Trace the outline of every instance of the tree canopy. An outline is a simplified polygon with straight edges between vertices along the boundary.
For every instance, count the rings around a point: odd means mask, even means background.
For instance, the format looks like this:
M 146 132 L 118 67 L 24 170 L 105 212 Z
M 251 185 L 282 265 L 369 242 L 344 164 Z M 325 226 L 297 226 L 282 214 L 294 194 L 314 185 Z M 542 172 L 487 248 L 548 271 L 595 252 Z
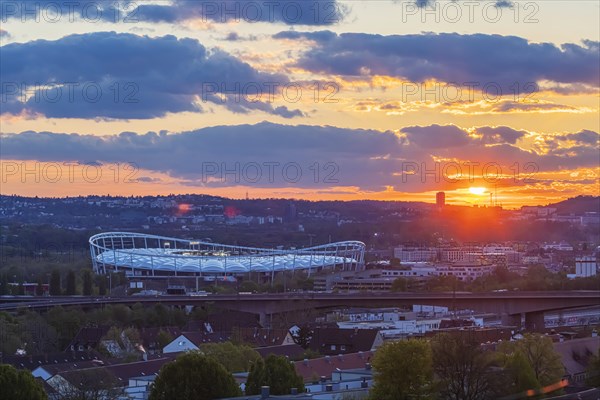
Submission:
M 168 400 L 172 399 L 185 400 L 208 400 L 241 395 L 241 391 L 232 375 L 226 370 L 224 366 L 213 358 L 197 352 L 189 352 L 180 356 L 174 361 L 163 366 L 151 388 L 149 400 Z
M 47 400 L 47 395 L 40 383 L 36 382 L 29 370 L 18 370 L 12 366 L 4 364 L 0 364 L 0 379 L 1 397 L 6 399 L 17 400 Z
M 202 345 L 201 349 L 204 354 L 212 357 L 217 360 L 230 372 L 245 372 L 250 370 L 251 365 L 261 359 L 260 354 L 250 347 L 246 345 L 235 345 L 230 342 L 225 342 L 223 343 L 209 343 Z
M 377 350 L 372 363 L 375 371 L 374 380 L 374 385 L 371 391 L 371 398 L 375 400 L 393 400 L 426 399 L 430 398 L 432 391 L 432 381 L 433 375 L 431 347 L 427 341 L 412 339 L 394 342 L 387 342 Z
M 560 355 L 556 352 L 550 338 L 539 334 L 525 334 L 523 339 L 513 342 L 505 342 L 500 347 L 500 351 L 505 354 L 507 363 L 506 368 L 508 372 L 515 374 L 515 382 L 527 382 L 537 387 L 541 387 L 556 383 L 562 378 L 564 371 Z M 531 389 L 534 387 L 529 387 L 525 389 Z
M 89 296 L 93 294 L 93 274 L 91 270 L 86 268 L 86 269 L 82 270 L 83 290 L 83 295 L 85 296 Z
M 76 280 L 76 276 L 74 271 L 73 270 L 69 270 L 67 275 L 66 292 L 67 295 L 76 295 L 77 293 Z
M 60 271 L 56 269 L 52 271 L 50 280 L 49 289 L 49 294 L 54 296 L 58 296 L 62 294 L 61 283 L 61 278 Z
M 402 292 L 407 290 L 408 286 L 409 283 L 407 279 L 402 277 L 400 277 L 395 279 L 392 283 L 391 287 L 391 291 L 398 292 Z
M 600 387 L 600 348 L 595 356 L 594 354 L 590 359 L 587 369 L 588 378 L 587 383 L 591 386 L 596 387 Z
M 304 392 L 304 385 L 302 377 L 297 375 L 293 364 L 283 356 L 278 356 L 271 354 L 264 361 L 260 359 L 252 365 L 246 384 L 246 394 L 250 395 L 259 394 L 262 386 L 269 386 L 271 395 L 281 395 L 290 394 L 292 388 L 296 388 L 300 392 Z
M 509 378 L 509 383 L 505 389 L 507 394 L 521 393 L 530 390 L 536 390 L 540 388 L 540 385 L 536 377 L 533 369 L 523 353 L 519 352 L 513 352 L 515 353 L 508 354 L 504 360 L 504 370 Z

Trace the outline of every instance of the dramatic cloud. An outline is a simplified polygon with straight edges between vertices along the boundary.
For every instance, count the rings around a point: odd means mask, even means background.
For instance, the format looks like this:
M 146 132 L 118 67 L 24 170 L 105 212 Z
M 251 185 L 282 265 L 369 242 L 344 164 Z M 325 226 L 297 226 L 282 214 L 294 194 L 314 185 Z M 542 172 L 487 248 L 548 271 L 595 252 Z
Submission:
M 313 1 L 296 0 L 262 1 L 249 1 L 229 0 L 216 2 L 203 0 L 199 1 L 177 0 L 170 5 L 155 4 L 151 5 L 139 5 L 136 14 L 141 20 L 156 22 L 176 22 L 191 19 L 201 19 L 206 21 L 221 22 L 237 21 L 282 23 L 290 25 L 330 25 L 341 21 L 347 13 L 347 9 L 335 0 L 319 0 Z
M 133 1 L 107 2 L 95 0 L 64 1 L 48 0 L 38 0 L 34 2 L 23 0 L 0 2 L 0 16 L 3 22 L 9 19 L 34 20 L 42 18 L 53 19 L 81 18 L 88 21 L 98 21 L 119 23 L 124 21 L 128 23 L 143 22 L 158 22 L 175 23 L 191 20 L 201 20 L 207 22 L 225 23 L 235 21 L 277 23 L 292 25 L 332 25 L 342 20 L 349 11 L 336 0 L 282 0 L 274 1 L 222 0 L 218 1 L 206 0 L 175 0 L 168 2 L 143 3 Z
M 402 128 L 401 132 L 409 142 L 411 154 L 430 154 L 433 158 L 443 160 L 468 160 L 483 163 L 495 163 L 506 166 L 516 163 L 523 165 L 527 163 L 535 163 L 541 171 L 558 171 L 563 169 L 588 168 L 598 168 L 598 151 L 594 139 L 598 140 L 598 133 L 590 131 L 557 135 L 545 134 L 537 136 L 537 140 L 543 144 L 529 150 L 515 144 L 528 133 L 504 126 L 496 127 L 476 127 L 470 130 L 466 130 L 453 125 L 434 125 L 425 126 L 414 126 Z M 569 140 L 574 141 L 575 145 L 570 146 L 565 143 L 552 146 L 558 140 Z
M 349 186 L 356 184 L 376 190 L 383 190 L 384 181 L 389 181 L 393 169 L 392 162 L 377 158 L 392 151 L 401 152 L 400 142 L 394 133 L 369 130 L 355 130 L 330 127 L 290 126 L 266 123 L 256 125 L 222 126 L 175 134 L 155 133 L 137 134 L 126 131 L 117 136 L 101 137 L 43 132 L 25 132 L 14 135 L 4 135 L 0 137 L 3 159 L 37 159 L 41 161 L 94 160 L 105 163 L 134 163 L 142 169 L 166 173 L 191 185 L 233 186 L 250 182 L 240 182 L 235 175 L 236 165 L 241 174 L 255 177 L 257 164 L 261 169 L 261 179 L 251 182 L 253 186 L 272 187 L 316 187 Z M 217 179 L 208 181 L 203 178 L 215 178 L 216 174 L 209 174 L 205 172 L 215 168 L 219 171 L 233 171 L 224 182 Z M 273 172 L 273 180 L 269 176 L 269 167 Z
M 435 0 L 415 0 L 415 5 L 420 8 L 423 8 L 431 6 L 435 3 Z
M 456 147 L 460 146 L 464 146 L 470 143 L 470 139 L 468 135 L 465 131 L 454 125 L 442 126 L 436 124 L 424 127 L 420 126 L 415 126 L 403 128 L 402 132 L 405 133 L 410 143 L 422 148 L 435 149 Z
M 417 7 L 422 8 L 433 7 L 435 6 L 437 1 L 435 0 L 414 0 L 414 3 Z M 514 4 L 512 1 L 502 0 L 497 0 L 495 4 L 496 7 L 501 8 L 510 8 L 514 6 Z M 452 1 L 456 1 L 458 0 L 454 0 Z M 400 0 L 403 1 L 405 0 Z
M 2 0 L 0 3 L 0 21 L 4 23 L 10 20 L 18 20 L 22 22 L 37 22 L 44 21 L 52 23 L 72 21 L 76 18 L 81 18 L 89 22 L 122 22 L 133 10 L 134 2 L 129 0 L 120 2 L 123 7 L 119 7 L 119 2 L 109 2 L 94 0 L 79 0 L 75 1 L 61 0 L 38 0 L 34 1 L 24 0 Z
M 489 113 L 527 112 L 537 112 L 541 113 L 558 112 L 568 112 L 573 113 L 588 112 L 592 110 L 585 108 L 578 108 L 566 105 L 547 102 L 542 101 L 532 102 L 501 101 L 501 102 L 492 103 L 489 108 Z
M 496 7 L 501 8 L 510 8 L 514 7 L 514 3 L 511 1 L 503 0 L 499 0 L 497 1 L 496 2 Z
M 453 33 L 381 36 L 372 34 L 354 33 L 337 34 L 327 31 L 309 33 L 292 31 L 276 33 L 275 39 L 308 40 L 316 45 L 302 54 L 296 65 L 311 72 L 355 77 L 371 77 L 375 75 L 382 75 L 418 82 L 433 80 L 464 86 L 469 85 L 494 95 L 501 94 L 530 93 L 534 84 L 540 81 L 548 81 L 566 84 L 582 84 L 597 87 L 600 68 L 598 62 L 599 42 L 585 41 L 580 45 L 568 43 L 558 47 L 550 43 L 531 43 L 521 37 L 480 34 L 465 35 Z
M 516 144 L 517 140 L 525 136 L 528 133 L 524 131 L 518 131 L 506 126 L 500 126 L 496 127 L 480 127 L 476 129 L 476 134 L 481 135 L 483 141 L 487 144 L 491 144 L 493 143 L 498 144 L 503 143 Z
M 171 112 L 202 111 L 203 104 L 221 104 L 234 112 L 245 113 L 257 110 L 287 118 L 303 115 L 299 110 L 291 110 L 284 106 L 274 108 L 268 98 L 276 84 L 284 85 L 290 81 L 284 75 L 263 73 L 238 59 L 220 50 L 209 51 L 196 40 L 171 36 L 153 37 L 107 32 L 67 36 L 55 41 L 38 40 L 30 42 L 9 44 L 1 47 L 2 56 L 0 62 L 2 73 L 2 113 L 42 114 L 48 117 L 69 118 L 109 118 L 138 119 L 159 117 Z
M 166 174 L 189 185 L 203 185 L 216 187 L 246 185 L 257 187 L 292 187 L 296 188 L 335 187 L 357 187 L 363 190 L 381 191 L 391 187 L 404 192 L 419 192 L 437 189 L 443 178 L 446 165 L 459 163 L 465 175 L 469 170 L 463 163 L 467 161 L 475 163 L 474 174 L 481 174 L 483 167 L 491 163 L 500 167 L 505 176 L 512 177 L 515 162 L 522 166 L 533 162 L 541 172 L 597 167 L 597 133 L 589 131 L 551 135 L 549 140 L 563 140 L 562 146 L 552 149 L 546 148 L 536 151 L 519 147 L 517 142 L 529 133 L 503 126 L 495 127 L 478 127 L 467 130 L 451 125 L 410 126 L 398 132 L 339 128 L 327 126 L 290 126 L 264 122 L 256 125 L 220 126 L 180 133 L 152 132 L 144 134 L 125 132 L 115 136 L 99 137 L 88 135 L 34 132 L 1 135 L 2 157 L 8 160 L 36 160 L 50 162 L 93 160 L 103 163 L 135 163 L 140 169 Z M 435 171 L 438 167 L 438 178 L 430 176 L 422 179 L 424 171 Z M 447 169 L 447 174 L 455 172 L 456 167 Z
M 600 143 L 600 136 L 598 133 L 588 130 L 583 130 L 577 133 L 556 136 L 556 138 L 560 140 L 564 140 L 573 141 L 579 144 L 586 145 L 598 146 Z
M 538 100 L 529 102 L 504 99 L 496 101 L 488 101 L 484 100 L 474 101 L 463 100 L 438 102 L 429 100 L 403 101 L 390 101 L 385 99 L 370 98 L 358 100 L 354 103 L 352 109 L 357 112 L 382 112 L 388 115 L 402 115 L 409 112 L 414 112 L 429 109 L 439 109 L 441 113 L 447 114 L 464 115 L 520 114 L 525 113 L 545 114 L 552 113 L 570 113 L 575 114 L 592 113 L 596 110 L 586 107 L 578 107 Z
M 250 35 L 246 37 L 241 36 L 236 32 L 233 31 L 228 33 L 224 39 L 226 41 L 236 42 L 237 41 L 255 41 L 259 38 L 255 35 Z

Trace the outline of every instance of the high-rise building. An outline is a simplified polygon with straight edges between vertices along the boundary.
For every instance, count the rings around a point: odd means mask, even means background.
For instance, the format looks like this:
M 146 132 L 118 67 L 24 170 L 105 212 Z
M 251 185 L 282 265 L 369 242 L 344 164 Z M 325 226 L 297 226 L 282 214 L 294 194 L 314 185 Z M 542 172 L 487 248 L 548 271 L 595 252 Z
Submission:
M 438 208 L 443 208 L 445 205 L 445 192 L 438 192 L 436 195 L 436 204 Z
M 285 209 L 284 218 L 286 222 L 291 222 L 296 220 L 297 218 L 297 208 L 295 203 L 293 202 L 288 202 L 290 203 L 286 204 Z
M 576 258 L 576 277 L 589 277 L 597 275 L 597 267 L 596 258 L 593 256 L 584 256 Z

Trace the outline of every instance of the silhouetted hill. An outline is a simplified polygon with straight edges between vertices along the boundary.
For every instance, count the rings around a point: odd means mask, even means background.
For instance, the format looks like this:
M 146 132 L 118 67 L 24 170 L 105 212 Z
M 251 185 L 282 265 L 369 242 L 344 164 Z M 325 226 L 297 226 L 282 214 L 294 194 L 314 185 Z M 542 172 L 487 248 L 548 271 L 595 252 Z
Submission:
M 584 196 L 583 195 L 572 198 L 556 203 L 548 205 L 551 207 L 556 207 L 559 214 L 581 214 L 587 212 L 600 212 L 600 196 Z

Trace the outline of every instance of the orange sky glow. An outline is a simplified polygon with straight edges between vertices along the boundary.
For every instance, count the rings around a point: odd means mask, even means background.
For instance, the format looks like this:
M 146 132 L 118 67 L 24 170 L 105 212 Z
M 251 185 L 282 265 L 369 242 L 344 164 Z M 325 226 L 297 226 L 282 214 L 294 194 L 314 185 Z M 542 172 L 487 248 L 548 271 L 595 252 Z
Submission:
M 249 21 L 243 16 L 211 16 L 194 2 L 161 2 L 145 20 L 147 2 L 137 3 L 139 19 L 127 24 L 107 18 L 92 22 L 81 15 L 52 22 L 42 13 L 37 21 L 15 15 L 1 15 L 0 46 L 2 69 L 0 115 L 0 195 L 38 196 L 208 194 L 236 198 L 289 198 L 315 200 L 374 200 L 435 202 L 435 192 L 445 191 L 447 204 L 487 206 L 491 204 L 513 209 L 526 205 L 544 205 L 580 195 L 600 195 L 600 106 L 599 99 L 600 5 L 586 1 L 540 3 L 533 16 L 520 3 L 498 2 L 493 21 L 477 7 L 470 19 L 448 20 L 443 1 L 431 0 L 428 9 L 418 9 L 412 0 L 375 2 L 330 0 L 331 9 L 319 0 L 296 21 L 276 10 L 271 20 Z

